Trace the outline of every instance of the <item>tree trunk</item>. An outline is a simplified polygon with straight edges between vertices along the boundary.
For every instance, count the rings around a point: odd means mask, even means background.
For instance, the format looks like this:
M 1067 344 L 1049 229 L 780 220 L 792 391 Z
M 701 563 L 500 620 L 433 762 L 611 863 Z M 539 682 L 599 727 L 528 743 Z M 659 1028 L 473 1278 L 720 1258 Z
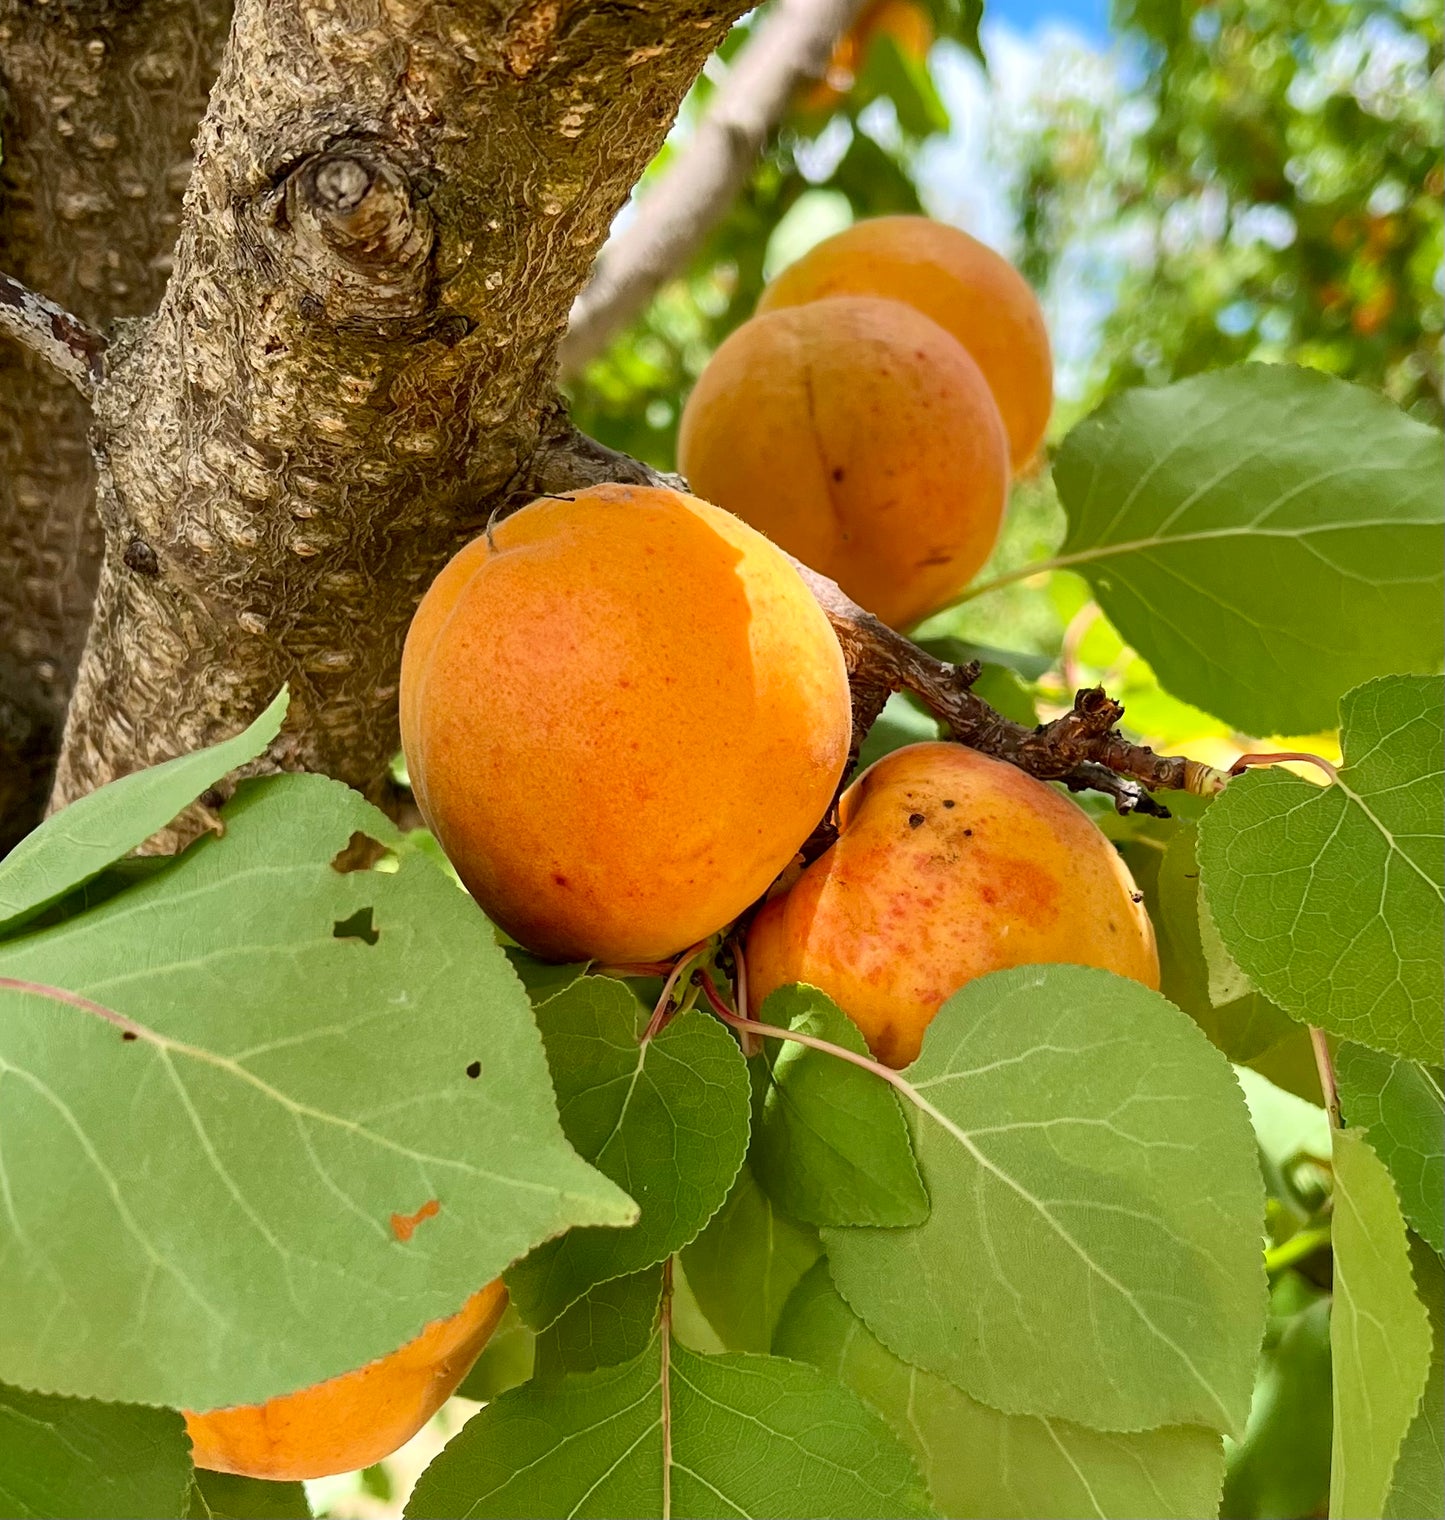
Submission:
M 380 798 L 396 742 L 396 685 L 401 645 L 415 603 L 443 563 L 500 506 L 551 478 L 568 431 L 555 392 L 556 353 L 571 306 L 614 215 L 662 141 L 684 93 L 747 0 L 470 0 L 361 0 L 330 10 L 286 0 L 243 0 L 201 133 L 170 284 L 156 317 L 130 326 L 113 345 L 95 408 L 105 552 L 92 624 L 67 725 L 54 800 L 57 806 L 118 775 L 209 743 L 235 730 L 290 681 L 292 712 L 269 763 L 330 773 Z
M 230 0 L 149 0 L 133 5 L 0 0 L 0 268 L 98 326 L 154 310 L 164 289 L 195 129 L 219 61 L 229 20 Z M 0 343 L 0 789 L 0 855 L 39 819 L 49 787 L 64 714 L 89 620 L 101 549 L 85 402 L 64 380 L 12 343 Z

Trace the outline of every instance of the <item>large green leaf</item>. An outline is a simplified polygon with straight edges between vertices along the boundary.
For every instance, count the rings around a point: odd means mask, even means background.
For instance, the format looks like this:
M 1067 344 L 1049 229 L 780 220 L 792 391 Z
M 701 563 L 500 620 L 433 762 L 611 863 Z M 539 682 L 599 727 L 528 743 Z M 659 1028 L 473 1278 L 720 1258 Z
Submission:
M 594 1285 L 657 1263 L 692 1239 L 723 1202 L 743 1160 L 749 1136 L 749 1080 L 737 1043 L 720 1023 L 698 1012 L 682 1014 L 644 1045 L 640 1040 L 651 1014 L 624 983 L 607 977 L 586 977 L 537 1005 L 536 1015 L 548 1053 L 564 1131 L 574 1147 L 640 1202 L 641 1217 L 634 1229 L 580 1229 L 542 1246 L 507 1275 L 513 1300 L 526 1323 L 542 1329 Z
M 1334 1055 L 1343 1115 L 1350 1127 L 1368 1129 L 1371 1146 L 1388 1167 L 1397 1188 L 1405 1217 L 1437 1253 L 1445 1249 L 1445 1098 L 1439 1072 L 1346 1041 Z
M 641 1356 L 622 1366 L 524 1386 L 503 1396 L 472 1419 L 419 1480 L 406 1513 L 421 1520 L 552 1517 L 757 1517 L 762 1520 L 804 1517 L 897 1520 L 931 1514 L 914 1464 L 881 1419 L 851 1393 L 806 1366 L 777 1358 L 731 1354 L 704 1358 L 659 1337 Z M 670 1443 L 664 1441 L 664 1407 L 669 1409 Z M 664 1345 L 671 1345 L 664 1380 Z
M 257 1401 L 363 1364 L 408 1340 L 537 1243 L 575 1224 L 631 1223 L 636 1206 L 565 1144 L 541 1045 L 524 995 L 479 910 L 357 794 L 321 777 L 287 776 L 243 784 L 226 810 L 226 836 L 201 838 L 171 865 L 88 913 L 0 946 L 0 975 L 41 990 L 0 990 L 0 1146 L 6 1178 L 0 1220 L 0 1372 L 22 1386 L 195 1409 Z M 394 848 L 393 869 L 340 873 L 330 863 L 358 831 Z
M 1402 1442 L 1420 1406 L 1433 1351 L 1429 1316 L 1415 1293 L 1404 1224 L 1389 1173 L 1360 1132 L 1341 1130 L 1334 1133 L 1335 1210 L 1334 1219 L 1333 1399 L 1334 1415 L 1330 1508 L 1332 1520 L 1380 1520 Z
M 65 1520 L 80 1516 L 102 1516 L 119 1520 L 158 1520 L 185 1515 L 191 1482 L 190 1450 L 181 1417 L 172 1411 L 43 1395 L 0 1384 L 0 1514 L 11 1520 Z
M 218 779 L 262 753 L 279 731 L 287 709 L 288 695 L 284 688 L 265 711 L 243 732 L 217 745 L 119 779 L 83 797 L 45 821 L 0 861 L 0 931 L 9 931 L 111 865 L 168 824 Z
M 775 1042 L 767 1053 L 767 1080 L 755 1120 L 756 1133 L 749 1156 L 755 1175 L 774 1201 L 791 1218 L 817 1225 L 871 1224 L 881 1226 L 920 1224 L 928 1215 L 928 1199 L 913 1156 L 907 1126 L 895 1093 L 873 1074 L 833 1056 L 794 1042 Z M 791 1028 L 865 1055 L 868 1050 L 860 1032 L 824 993 L 807 986 L 776 989 L 763 1003 L 762 1022 Z
M 703 1232 L 680 1253 L 695 1300 L 716 1334 L 730 1351 L 768 1352 L 779 1316 L 794 1286 L 822 1253 L 816 1230 L 792 1220 L 778 1210 L 759 1185 L 749 1163 L 743 1166 L 725 1202 Z
M 1386 672 L 1438 670 L 1441 647 L 1442 548 L 1439 435 L 1372 393 L 1309 370 L 1250 364 L 1116 397 L 1071 432 L 1055 461 L 1054 478 L 1070 524 L 1059 560 L 1087 577 L 1100 605 L 1126 640 L 1150 662 L 1166 690 L 1254 734 L 1310 733 L 1330 726 L 1342 692 Z
M 1408 1243 L 1416 1290 L 1427 1309 L 1431 1323 L 1432 1349 L 1430 1368 L 1421 1404 L 1403 1440 L 1383 1509 L 1383 1520 L 1411 1520 L 1445 1514 L 1445 1279 L 1440 1256 L 1413 1235 Z
M 1442 690 L 1438 680 L 1390 676 L 1351 691 L 1341 703 L 1344 761 L 1337 783 L 1324 788 L 1277 768 L 1240 776 L 1208 810 L 1200 824 L 1199 852 L 1203 885 L 1212 916 L 1229 951 L 1254 983 L 1286 1012 L 1341 1037 L 1415 1060 L 1438 1063 L 1445 1035 L 1440 992 L 1445 931 L 1445 831 L 1442 827 Z
M 927 1031 L 921 1056 L 904 1074 L 931 1110 L 911 1113 L 915 1150 L 933 1204 L 928 1222 L 913 1230 L 857 1228 L 822 1232 L 834 1281 L 845 1299 L 889 1350 L 1002 1412 L 1059 1417 L 1109 1431 L 1195 1423 L 1237 1434 L 1245 1423 L 1266 1304 L 1259 1240 L 1263 1201 L 1254 1137 L 1240 1090 L 1227 1063 L 1189 1018 L 1155 992 L 1105 972 L 1072 966 L 1035 966 L 997 973 L 972 982 L 946 1002 Z
M 942 1378 L 908 1365 L 888 1351 L 851 1312 L 834 1288 L 822 1261 L 803 1278 L 787 1305 L 773 1345 L 777 1354 L 812 1363 L 850 1388 L 882 1414 L 918 1461 L 939 1512 L 959 1520 L 1038 1520 L 1085 1515 L 1190 1520 L 1217 1512 L 1224 1467 L 1222 1441 L 1215 1432 L 1199 1427 L 1173 1427 L 1128 1434 L 1102 1432 L 1057 1419 L 1003 1414 L 975 1401 Z

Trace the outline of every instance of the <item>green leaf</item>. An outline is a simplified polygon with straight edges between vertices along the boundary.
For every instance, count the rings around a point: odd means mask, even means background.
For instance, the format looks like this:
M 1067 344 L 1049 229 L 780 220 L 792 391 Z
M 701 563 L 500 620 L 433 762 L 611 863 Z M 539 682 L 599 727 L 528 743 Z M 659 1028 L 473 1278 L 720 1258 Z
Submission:
M 526 1382 L 534 1375 L 536 1334 L 522 1322 L 514 1306 L 509 1304 L 500 1322 L 470 1370 L 456 1390 L 456 1396 L 481 1402 L 490 1401 L 509 1389 Z
M 769 1042 L 766 1086 L 755 1119 L 756 1131 L 750 1154 L 754 1174 L 779 1208 L 794 1219 L 816 1225 L 855 1225 L 897 1226 L 923 1223 L 930 1206 L 912 1151 L 908 1129 L 894 1092 L 874 1075 L 837 1057 L 790 1042 Z M 761 1014 L 762 1022 L 793 1029 L 866 1056 L 868 1050 L 859 1030 L 825 994 L 813 988 L 797 986 L 777 989 L 766 999 Z
M 898 692 L 890 696 L 882 712 L 872 725 L 861 747 L 854 773 L 858 774 L 888 753 L 908 745 L 935 740 L 939 737 L 939 725 L 933 717 L 922 710 L 908 694 Z
M 585 1372 L 633 1360 L 647 1348 L 656 1330 L 662 1279 L 661 1269 L 656 1266 L 599 1284 L 570 1306 L 547 1328 L 536 1336 L 536 1376 L 554 1377 L 566 1373 Z
M 467 1423 L 420 1479 L 405 1513 L 428 1520 L 547 1517 L 743 1516 L 769 1520 L 840 1516 L 897 1520 L 932 1513 L 912 1462 L 882 1420 L 847 1390 L 831 1383 L 810 1367 L 776 1358 L 733 1354 L 703 1358 L 671 1342 L 666 1392 L 660 1338 L 639 1357 L 619 1367 L 528 1385 L 504 1395 Z M 663 1402 L 670 1397 L 670 1506 L 664 1507 Z
M 1225 1482 L 1223 1513 L 1239 1520 L 1268 1520 L 1281 1516 L 1308 1516 L 1324 1513 L 1328 1495 L 1331 1439 L 1330 1300 L 1323 1294 L 1285 1320 L 1264 1352 L 1244 1439 L 1231 1454 Z
M 310 1520 L 311 1511 L 302 1482 L 275 1482 L 198 1469 L 194 1473 L 194 1485 L 186 1520 Z
M 692 1239 L 721 1205 L 741 1165 L 749 1135 L 749 1084 L 745 1063 L 734 1039 L 718 1021 L 700 1013 L 681 1014 L 647 1044 L 639 1043 L 651 1015 L 624 983 L 608 977 L 587 977 L 535 1009 L 552 1070 L 564 1132 L 577 1150 L 640 1202 L 641 1218 L 630 1231 L 578 1230 L 542 1246 L 508 1273 L 508 1285 L 521 1316 L 536 1329 L 544 1328 L 594 1285 L 656 1264 Z
M 1247 1062 L 1301 1029 L 1298 1024 L 1245 981 L 1232 980 L 1221 946 L 1205 942 L 1218 936 L 1199 891 L 1199 868 L 1196 856 L 1197 825 L 1182 822 L 1173 830 L 1159 860 L 1149 906 L 1157 934 L 1161 968 L 1161 992 L 1194 1018 L 1216 1046 L 1235 1062 Z
M 1336 1520 L 1375 1520 L 1382 1515 L 1401 1444 L 1420 1406 L 1433 1350 L 1429 1317 L 1415 1292 L 1403 1221 L 1389 1173 L 1360 1132 L 1338 1129 L 1334 1135 L 1334 1304 L 1332 1330 L 1334 1414 L 1330 1514 Z
M 822 1253 L 815 1229 L 792 1220 L 776 1209 L 755 1178 L 750 1163 L 743 1166 L 725 1202 L 703 1232 L 680 1255 L 697 1304 L 728 1350 L 767 1352 L 784 1305 L 797 1282 Z
M 1445 1248 L 1445 1098 L 1439 1072 L 1347 1042 L 1334 1053 L 1343 1116 L 1349 1127 L 1368 1129 L 1371 1146 L 1390 1171 L 1407 1221 L 1438 1252 Z
M 1058 561 L 1084 575 L 1118 632 L 1151 663 L 1165 689 L 1251 734 L 1310 733 L 1332 726 L 1336 701 L 1350 687 L 1388 672 L 1438 670 L 1441 645 L 1441 565 L 1440 436 L 1372 392 L 1302 368 L 1254 364 L 1118 395 L 1069 434 L 1054 465 L 1054 478 L 1070 524 Z
M 191 1481 L 190 1451 L 181 1417 L 173 1411 L 58 1397 L 0 1384 L 0 1514 L 11 1520 L 64 1520 L 89 1515 L 142 1520 L 185 1516 Z
M 217 745 L 119 779 L 83 797 L 42 823 L 0 862 L 0 932 L 8 932 L 117 861 L 168 824 L 208 788 L 232 770 L 259 756 L 278 734 L 290 700 L 284 687 L 266 710 L 242 733 Z
M 910 1113 L 915 1151 L 933 1204 L 928 1223 L 913 1230 L 824 1230 L 833 1281 L 849 1304 L 888 1349 L 1003 1413 L 1056 1416 L 1110 1431 L 1196 1423 L 1235 1434 L 1245 1426 L 1266 1301 L 1259 1243 L 1263 1196 L 1249 1115 L 1229 1066 L 1188 1017 L 1151 990 L 1103 971 L 1062 965 L 1018 968 L 973 981 L 946 1002 L 925 1035 L 921 1057 L 904 1074 L 934 1111 Z
M 170 866 L 82 916 L 0 946 L 0 974 L 41 990 L 0 990 L 0 1069 L 3 1073 L 5 1186 L 0 1214 L 0 1371 L 11 1381 L 85 1395 L 198 1409 L 259 1401 L 356 1367 L 404 1343 L 540 1241 L 574 1224 L 631 1223 L 636 1206 L 566 1146 L 530 1007 L 478 909 L 355 792 L 318 776 L 288 776 L 244 783 L 226 809 L 226 836 L 201 838 Z M 358 831 L 396 850 L 387 870 L 337 872 L 330 863 Z
M 1171 1427 L 1130 1434 L 1105 1433 L 1058 1419 L 1003 1414 L 970 1398 L 944 1379 L 908 1365 L 888 1351 L 847 1308 L 820 1260 L 802 1280 L 788 1302 L 773 1345 L 776 1354 L 811 1363 L 850 1388 L 880 1413 L 917 1459 L 938 1511 L 959 1520 L 1037 1520 L 1084 1515 L 1153 1517 L 1157 1520 L 1189 1520 L 1217 1512 L 1224 1467 L 1221 1437 L 1201 1427 Z
M 1445 1302 L 1445 1281 L 1440 1256 L 1413 1235 L 1408 1242 L 1417 1294 L 1427 1308 L 1431 1324 L 1432 1348 L 1430 1368 L 1421 1404 L 1404 1438 L 1383 1509 L 1383 1520 L 1412 1520 L 1445 1513 Z
M 1412 1059 L 1438 1064 L 1445 1032 L 1440 994 L 1445 916 L 1445 882 L 1442 878 L 1442 692 L 1438 680 L 1390 676 L 1350 692 L 1341 703 L 1344 761 L 1337 784 L 1323 788 L 1277 768 L 1240 776 L 1207 811 L 1200 825 L 1199 856 L 1209 908 L 1227 948 L 1255 984 L 1285 1011 L 1338 1036 Z

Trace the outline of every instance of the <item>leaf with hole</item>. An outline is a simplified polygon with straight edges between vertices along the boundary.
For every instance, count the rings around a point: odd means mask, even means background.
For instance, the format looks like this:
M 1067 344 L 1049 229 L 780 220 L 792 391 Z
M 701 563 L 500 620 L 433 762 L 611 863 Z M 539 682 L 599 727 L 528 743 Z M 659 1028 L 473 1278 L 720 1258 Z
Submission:
M 240 734 L 217 745 L 123 777 L 84 796 L 46 820 L 12 849 L 0 864 L 0 932 L 11 932 L 51 903 L 90 880 L 167 825 L 217 781 L 262 753 L 279 732 L 289 701 L 285 687 L 262 714 Z
M 779 1208 L 793 1219 L 816 1225 L 905 1225 L 922 1223 L 928 1213 L 928 1198 L 914 1160 L 906 1122 L 894 1092 L 871 1073 L 827 1053 L 792 1042 L 769 1042 L 750 1158 L 754 1174 Z M 868 1050 L 859 1030 L 824 993 L 808 986 L 780 987 L 767 998 L 760 1014 L 762 1022 L 790 1028 L 865 1055 Z
M 167 867 L 84 915 L 0 945 L 0 1133 L 6 1180 L 0 1223 L 0 1372 L 14 1382 L 98 1397 L 198 1409 L 256 1401 L 350 1370 L 401 1345 L 543 1239 L 577 1224 L 630 1224 L 636 1206 L 565 1144 L 530 1006 L 479 910 L 354 791 L 318 776 L 289 776 L 244 783 L 226 809 L 226 836 L 204 836 Z M 393 849 L 392 869 L 339 872 L 331 863 L 357 832 Z M 364 912 L 376 940 L 337 934 Z
M 803 1278 L 787 1305 L 774 1342 L 775 1353 L 812 1364 L 850 1388 L 881 1413 L 916 1458 L 939 1512 L 960 1520 L 1045 1520 L 1089 1514 L 1157 1520 L 1188 1520 L 1217 1512 L 1224 1467 L 1223 1443 L 1217 1433 L 1200 1427 L 1178 1426 L 1127 1434 L 1102 1432 L 1057 1419 L 1003 1414 L 975 1401 L 942 1378 L 908 1365 L 888 1351 L 849 1309 L 834 1287 L 821 1261 Z
M 618 1367 L 529 1384 L 504 1395 L 470 1421 L 419 1479 L 406 1513 L 427 1520 L 547 1517 L 709 1517 L 723 1515 L 779 1520 L 801 1517 L 901 1520 L 932 1514 L 916 1469 L 891 1430 L 852 1393 L 809 1367 L 777 1358 L 734 1354 L 705 1357 L 658 1336 L 638 1358 Z M 668 1411 L 668 1440 L 664 1439 L 664 1408 Z
M 523 1319 L 537 1329 L 545 1327 L 593 1286 L 659 1262 L 692 1239 L 722 1203 L 742 1163 L 749 1135 L 749 1081 L 738 1045 L 718 1022 L 698 1012 L 681 1014 L 645 1044 L 640 1041 L 651 1015 L 624 982 L 596 975 L 579 980 L 535 1008 L 548 1054 L 564 1132 L 575 1148 L 639 1202 L 642 1216 L 630 1230 L 580 1229 L 544 1245 L 508 1273 L 509 1289 Z
M 970 983 L 946 1002 L 926 1032 L 921 1056 L 903 1075 L 919 1095 L 909 1111 L 915 1151 L 933 1205 L 929 1220 L 916 1229 L 831 1228 L 822 1232 L 833 1280 L 846 1301 L 890 1351 L 1004 1413 L 1066 1419 L 1098 1429 L 1125 1431 L 1194 1423 L 1237 1435 L 1247 1415 L 1266 1302 L 1258 1235 L 1264 1204 L 1253 1132 L 1242 1096 L 1227 1062 L 1186 1015 L 1148 988 L 1101 971 L 1071 966 L 1035 966 L 997 973 Z
M 1056 562 L 1081 573 L 1121 635 L 1149 661 L 1167 691 L 1253 734 L 1310 733 L 1332 726 L 1336 701 L 1351 687 L 1384 673 L 1439 669 L 1441 648 L 1442 542 L 1440 435 L 1374 393 L 1315 372 L 1281 365 L 1252 364 L 1116 396 L 1069 434 L 1055 462 L 1054 477 L 1070 526 Z
M 1209 911 L 1230 954 L 1260 990 L 1286 1012 L 1341 1037 L 1414 1060 L 1438 1064 L 1445 1039 L 1445 1012 L 1440 995 L 1445 918 L 1445 829 L 1442 825 L 1443 730 L 1445 710 L 1440 682 L 1431 678 L 1396 676 L 1373 681 L 1349 693 L 1341 703 L 1344 760 L 1337 783 L 1325 788 L 1276 768 L 1240 776 L 1209 808 L 1200 824 L 1199 857 Z

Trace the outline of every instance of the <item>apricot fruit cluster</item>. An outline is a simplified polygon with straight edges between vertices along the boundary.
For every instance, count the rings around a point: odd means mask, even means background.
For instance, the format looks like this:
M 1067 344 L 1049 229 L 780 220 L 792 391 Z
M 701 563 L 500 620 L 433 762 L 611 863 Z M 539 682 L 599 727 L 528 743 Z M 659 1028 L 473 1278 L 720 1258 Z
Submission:
M 763 292 L 756 315 L 720 345 L 687 401 L 679 428 L 679 463 L 694 489 L 759 529 L 800 560 L 835 580 L 859 604 L 894 626 L 911 625 L 956 597 L 983 566 L 999 534 L 1011 473 L 1029 462 L 1042 440 L 1052 406 L 1052 359 L 1042 314 L 1031 288 L 1001 256 L 960 230 L 917 215 L 864 221 L 824 241 L 787 269 Z
M 668 489 L 605 485 L 526 506 L 459 552 L 433 584 L 415 615 L 404 649 L 400 698 L 403 747 L 419 807 L 465 885 L 494 922 L 525 946 L 550 960 L 656 961 L 713 934 L 761 896 L 831 805 L 848 754 L 852 710 L 842 653 L 832 629 L 791 562 L 760 533 L 709 503 Z
M 431 1324 L 406 1345 L 360 1368 L 258 1405 L 230 1407 L 206 1412 L 187 1412 L 185 1420 L 196 1467 L 267 1480 L 294 1480 L 327 1476 L 367 1467 L 387 1456 L 416 1434 L 460 1384 L 499 1322 L 507 1303 L 507 1292 L 499 1279 L 477 1291 L 456 1314 Z
M 864 772 L 840 799 L 838 840 L 785 891 L 769 900 L 751 924 L 746 943 L 749 993 L 754 1015 L 769 992 L 781 986 L 803 982 L 825 991 L 858 1024 L 875 1056 L 894 1068 L 916 1059 L 925 1029 L 948 996 L 988 972 L 1035 963 L 1068 963 L 1103 968 L 1158 989 L 1159 967 L 1152 926 L 1131 876 L 1113 845 L 1078 806 L 1048 785 L 1007 764 L 954 744 L 924 743 L 893 751 Z

